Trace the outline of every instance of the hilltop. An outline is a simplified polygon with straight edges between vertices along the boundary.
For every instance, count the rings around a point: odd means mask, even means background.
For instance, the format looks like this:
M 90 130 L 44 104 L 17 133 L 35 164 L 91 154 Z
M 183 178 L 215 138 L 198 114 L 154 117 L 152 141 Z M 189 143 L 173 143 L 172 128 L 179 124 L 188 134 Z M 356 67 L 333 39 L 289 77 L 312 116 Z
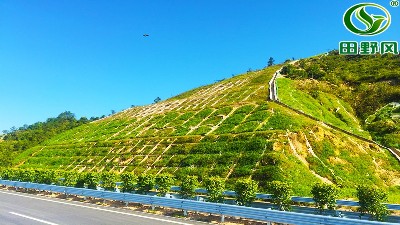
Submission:
M 375 185 L 389 190 L 392 201 L 398 198 L 400 179 L 400 164 L 388 151 L 378 146 L 346 134 L 274 102 L 268 101 L 268 83 L 274 73 L 283 66 L 279 65 L 240 75 L 209 85 L 197 88 L 167 100 L 150 105 L 130 108 L 111 116 L 63 132 L 22 153 L 14 159 L 13 165 L 23 168 L 47 168 L 86 171 L 106 171 L 144 173 L 156 173 L 167 172 L 177 176 L 196 175 L 200 178 L 212 175 L 227 178 L 228 186 L 238 178 L 250 177 L 260 182 L 261 190 L 269 180 L 285 180 L 292 184 L 296 195 L 310 195 L 310 189 L 313 183 L 322 181 L 339 185 L 343 188 L 342 196 L 353 196 L 354 187 L 359 184 Z M 366 129 L 362 119 L 365 115 L 359 113 L 352 103 L 342 96 L 318 90 L 318 98 L 313 97 L 312 92 L 304 89 L 297 82 L 314 83 L 314 79 L 303 78 L 298 80 L 289 75 L 278 79 L 279 95 L 286 103 L 312 114 L 324 121 L 331 123 L 369 139 L 373 138 L 372 133 Z M 315 86 L 323 88 L 325 83 L 317 80 Z M 338 80 L 339 87 L 343 82 Z

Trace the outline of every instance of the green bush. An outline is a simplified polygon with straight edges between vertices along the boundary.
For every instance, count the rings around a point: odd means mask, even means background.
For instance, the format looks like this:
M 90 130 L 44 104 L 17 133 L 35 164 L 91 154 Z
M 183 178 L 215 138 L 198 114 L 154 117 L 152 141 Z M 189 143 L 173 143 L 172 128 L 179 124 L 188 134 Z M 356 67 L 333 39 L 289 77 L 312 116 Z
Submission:
M 124 192 L 131 192 L 135 190 L 135 186 L 136 178 L 134 174 L 130 172 L 123 172 L 125 173 L 121 173 L 120 176 L 122 183 L 122 187 L 121 191 Z
M 327 184 L 323 183 L 317 183 L 312 187 L 311 194 L 313 195 L 313 199 L 315 202 L 317 208 L 319 209 L 320 213 L 321 213 L 327 208 L 330 210 L 334 210 L 336 206 L 336 199 L 338 195 L 338 188 L 334 185 Z
M 198 182 L 198 177 L 196 176 L 185 176 L 187 177 L 182 177 L 181 182 L 180 189 L 179 193 L 183 199 L 187 199 L 193 197 L 195 194 L 195 189 L 197 188 Z
M 384 202 L 388 200 L 387 197 L 387 193 L 384 192 L 374 187 L 370 187 L 362 185 L 357 187 L 357 198 L 359 199 L 359 203 L 360 207 L 358 209 L 359 212 L 361 212 L 361 215 L 366 214 L 370 214 L 371 218 L 376 220 L 383 221 L 386 216 L 390 214 L 387 208 L 383 203 Z
M 105 189 L 106 190 L 110 191 L 114 191 L 116 185 L 115 182 L 117 181 L 117 177 L 118 177 L 116 173 L 112 172 L 102 172 L 101 174 L 100 172 L 100 177 L 101 187 Z
M 137 193 L 142 194 L 146 194 L 154 187 L 155 183 L 155 176 L 152 174 L 142 174 L 138 176 L 137 189 Z
M 209 202 L 213 202 L 222 203 L 224 199 L 223 193 L 225 189 L 225 180 L 221 178 L 217 177 L 211 177 L 207 179 L 205 179 L 205 187 L 208 193 L 208 200 Z
M 280 211 L 286 211 L 290 210 L 291 206 L 291 200 L 292 190 L 290 186 L 287 183 L 279 181 L 273 181 L 267 184 L 267 188 L 268 192 L 272 194 L 272 201 L 273 203 L 278 205 Z
M 81 174 L 84 182 L 84 186 L 85 186 L 90 189 L 96 189 L 97 186 L 99 182 L 99 178 L 97 173 L 93 172 L 86 172 Z
M 56 175 L 55 171 L 51 170 L 41 170 L 38 169 L 34 171 L 34 182 L 44 184 L 51 184 L 57 182 L 56 179 Z
M 159 193 L 156 195 L 164 197 L 167 192 L 171 190 L 170 189 L 174 182 L 174 178 L 173 175 L 165 173 L 164 173 L 156 176 L 156 184 L 158 187 L 157 189 Z
M 250 179 L 241 179 L 236 182 L 235 186 L 236 198 L 236 203 L 241 206 L 250 206 L 253 201 L 254 201 L 256 197 L 256 193 L 258 189 L 258 184 L 257 182 Z
M 79 178 L 79 173 L 75 171 L 64 171 L 62 175 L 64 179 L 62 182 L 60 182 L 63 186 L 74 187 L 76 186 Z
M 15 177 L 16 179 L 15 173 L 16 175 L 16 170 L 11 168 L 5 168 L 7 169 L 2 169 L 1 174 L 2 175 L 0 175 L 3 180 L 16 180 Z

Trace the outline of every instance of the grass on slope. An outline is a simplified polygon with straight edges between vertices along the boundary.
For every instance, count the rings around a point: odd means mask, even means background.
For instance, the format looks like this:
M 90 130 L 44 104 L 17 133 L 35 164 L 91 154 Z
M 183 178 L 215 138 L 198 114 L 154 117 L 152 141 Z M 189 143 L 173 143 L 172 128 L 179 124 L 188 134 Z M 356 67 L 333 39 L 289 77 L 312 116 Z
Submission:
M 298 114 L 275 103 L 266 101 L 268 94 L 268 82 L 272 75 L 279 67 L 273 67 L 260 71 L 246 74 L 195 90 L 177 97 L 155 104 L 128 109 L 110 117 L 67 131 L 36 147 L 30 149 L 15 159 L 14 164 L 24 168 L 47 168 L 86 171 L 107 171 L 143 173 L 170 173 L 180 177 L 188 175 L 197 175 L 200 179 L 212 175 L 226 177 L 229 188 L 237 179 L 250 177 L 259 182 L 263 190 L 266 182 L 274 180 L 284 180 L 292 183 L 296 195 L 308 195 L 312 184 L 324 179 L 339 183 L 340 178 L 349 189 L 354 188 L 354 176 L 358 183 L 362 178 L 362 170 L 357 170 L 365 167 L 370 171 L 374 166 L 373 158 L 363 161 L 361 152 L 364 150 L 377 159 L 387 173 L 396 175 L 394 167 L 389 163 L 384 152 L 374 152 L 369 145 L 357 140 L 351 140 L 345 135 L 339 132 L 333 132 L 307 117 Z M 389 187 L 394 178 L 390 175 L 386 184 L 380 174 L 371 174 L 371 182 L 376 181 L 379 186 Z M 339 174 L 342 166 L 337 164 L 332 156 L 355 165 L 349 168 L 349 173 Z M 334 155 L 329 154 L 325 155 L 325 145 L 333 149 Z M 316 151 L 314 155 L 309 150 L 308 144 Z M 351 162 L 348 157 L 357 157 Z M 305 139 L 303 133 L 309 140 L 309 144 Z M 323 142 L 329 136 L 329 141 Z
M 313 92 L 312 95 L 297 89 L 296 88 L 296 82 L 303 82 L 301 81 L 295 81 L 285 78 L 277 78 L 278 92 L 278 96 L 281 101 L 293 107 L 317 118 L 325 122 L 336 126 L 348 131 L 370 139 L 368 132 L 363 131 L 356 117 L 355 117 L 351 108 L 348 104 L 334 95 L 320 91 Z

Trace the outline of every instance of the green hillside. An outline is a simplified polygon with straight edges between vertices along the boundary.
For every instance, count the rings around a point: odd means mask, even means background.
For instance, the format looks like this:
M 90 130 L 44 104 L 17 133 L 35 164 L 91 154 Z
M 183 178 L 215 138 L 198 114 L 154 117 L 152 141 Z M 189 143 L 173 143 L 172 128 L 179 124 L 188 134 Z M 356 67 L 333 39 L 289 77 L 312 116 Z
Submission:
M 278 86 L 282 88 L 280 97 L 283 102 L 295 105 L 296 109 L 302 110 L 318 118 L 323 115 L 327 121 L 344 129 L 351 129 L 355 133 L 366 136 L 358 127 L 357 122 L 372 135 L 373 139 L 387 146 L 400 148 L 400 119 L 395 113 L 399 111 L 400 95 L 400 66 L 399 62 L 400 56 L 388 54 L 382 55 L 363 55 L 347 56 L 339 55 L 337 51 L 332 51 L 328 54 L 300 60 L 295 63 L 284 65 L 282 73 L 293 81 L 278 78 Z M 335 96 L 341 100 L 336 102 L 329 96 Z M 296 100 L 297 96 L 304 100 L 300 103 Z M 394 107 L 385 107 L 391 103 Z M 394 116 L 389 115 L 392 110 Z M 333 119 L 332 114 L 337 117 Z M 351 117 L 350 113 L 356 117 Z M 376 113 L 380 115 L 375 117 Z
M 299 114 L 276 103 L 267 101 L 268 93 L 268 83 L 272 76 L 282 66 L 273 66 L 259 71 L 246 73 L 214 84 L 198 88 L 161 102 L 145 106 L 131 108 L 106 118 L 95 121 L 64 132 L 24 152 L 14 159 L 14 165 L 23 168 L 45 168 L 87 171 L 99 171 L 134 172 L 135 174 L 168 172 L 177 176 L 196 175 L 202 177 L 215 175 L 227 178 L 228 186 L 238 178 L 250 177 L 260 182 L 261 188 L 265 188 L 265 183 L 274 180 L 285 180 L 292 184 L 296 195 L 310 195 L 310 189 L 313 183 L 320 181 L 337 184 L 343 188 L 342 196 L 353 196 L 354 186 L 360 184 L 376 185 L 390 191 L 391 201 L 397 201 L 399 192 L 400 178 L 400 164 L 385 150 L 330 128 L 321 123 Z M 331 94 L 322 94 L 320 100 L 326 102 L 322 105 L 315 100 L 309 98 L 306 93 L 296 89 L 291 80 L 282 79 L 278 84 L 293 89 L 292 97 L 280 91 L 280 97 L 289 99 L 288 103 L 300 106 L 309 112 L 318 111 L 317 117 L 369 138 L 371 133 L 364 130 L 351 104 Z M 331 109 L 340 107 L 339 111 L 335 112 Z

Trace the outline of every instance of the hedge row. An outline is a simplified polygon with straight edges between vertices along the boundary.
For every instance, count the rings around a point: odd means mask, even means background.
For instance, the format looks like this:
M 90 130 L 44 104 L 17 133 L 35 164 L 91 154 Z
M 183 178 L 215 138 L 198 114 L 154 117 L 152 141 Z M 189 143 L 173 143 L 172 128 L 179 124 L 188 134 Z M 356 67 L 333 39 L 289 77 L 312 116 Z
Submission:
M 99 186 L 107 190 L 113 191 L 116 186 L 116 181 L 122 181 L 122 192 L 134 192 L 140 194 L 146 194 L 151 190 L 156 190 L 159 196 L 164 196 L 170 189 L 173 184 L 179 184 L 181 197 L 187 199 L 194 197 L 196 193 L 195 190 L 200 184 L 199 180 L 197 176 L 190 176 L 182 177 L 178 180 L 172 175 L 167 173 L 155 175 L 151 174 L 141 174 L 137 176 L 135 174 L 127 172 L 119 174 L 111 172 L 91 172 L 61 171 L 42 169 L 29 169 L 8 168 L 4 169 L 0 169 L 0 178 L 6 180 L 52 184 L 82 188 L 86 188 L 95 189 Z M 387 207 L 381 203 L 387 200 L 387 194 L 379 189 L 360 185 L 357 189 L 357 195 L 360 206 L 357 210 L 362 214 L 369 214 L 372 219 L 383 220 L 385 216 L 389 214 Z M 312 188 L 311 192 L 317 208 L 320 212 L 336 209 L 336 201 L 339 191 L 335 185 L 325 184 L 315 184 Z M 277 204 L 279 210 L 290 210 L 292 189 L 287 183 L 279 181 L 267 182 L 266 188 L 272 195 L 272 202 Z M 238 179 L 233 187 L 236 194 L 236 201 L 237 205 L 250 206 L 255 199 L 259 183 L 250 179 Z M 210 177 L 206 178 L 202 178 L 202 183 L 207 191 L 208 201 L 213 202 L 223 202 L 224 198 L 223 192 L 225 191 L 225 180 L 218 177 Z

